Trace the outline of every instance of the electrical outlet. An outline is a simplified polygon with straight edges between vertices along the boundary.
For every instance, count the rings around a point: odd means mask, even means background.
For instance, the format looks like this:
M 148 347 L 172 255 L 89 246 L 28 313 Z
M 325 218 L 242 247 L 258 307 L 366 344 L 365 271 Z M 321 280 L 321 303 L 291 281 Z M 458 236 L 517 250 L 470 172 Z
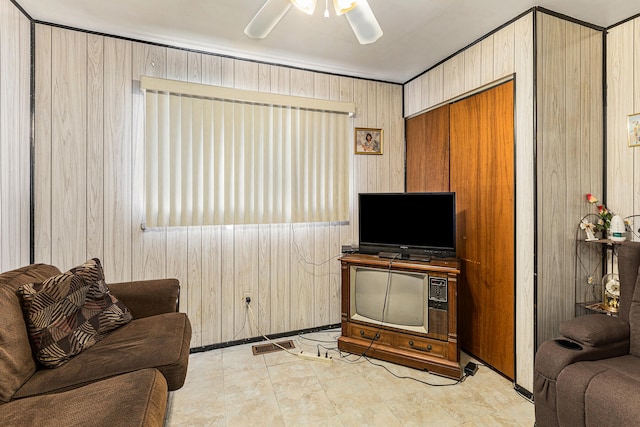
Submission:
M 247 298 L 249 298 L 249 303 L 251 303 L 254 301 L 253 298 L 253 294 L 250 292 L 244 292 L 242 298 L 241 302 L 243 306 L 247 305 Z

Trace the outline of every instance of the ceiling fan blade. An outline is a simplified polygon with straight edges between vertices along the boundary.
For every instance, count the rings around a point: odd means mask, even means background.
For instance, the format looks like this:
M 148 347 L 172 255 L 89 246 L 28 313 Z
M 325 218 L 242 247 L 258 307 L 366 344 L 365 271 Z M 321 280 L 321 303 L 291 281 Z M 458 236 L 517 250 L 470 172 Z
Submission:
M 244 30 L 245 33 L 248 37 L 261 39 L 266 37 L 273 29 L 291 7 L 293 5 L 290 0 L 267 0 L 260 10 L 256 14 L 249 23 Z
M 375 42 L 384 34 L 371 8 L 366 0 L 360 0 L 355 8 L 346 13 L 345 15 L 355 34 L 360 44 L 369 44 Z

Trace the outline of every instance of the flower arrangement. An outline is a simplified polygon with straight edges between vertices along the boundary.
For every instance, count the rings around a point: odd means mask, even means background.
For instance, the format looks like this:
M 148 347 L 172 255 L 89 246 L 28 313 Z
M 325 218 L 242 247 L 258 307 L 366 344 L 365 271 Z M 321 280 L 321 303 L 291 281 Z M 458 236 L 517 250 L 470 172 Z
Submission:
M 597 213 L 598 219 L 595 227 L 597 230 L 608 231 L 611 225 L 611 220 L 614 215 L 612 211 L 608 210 L 604 204 L 598 205 L 599 200 L 591 194 L 586 194 L 586 200 L 597 208 Z

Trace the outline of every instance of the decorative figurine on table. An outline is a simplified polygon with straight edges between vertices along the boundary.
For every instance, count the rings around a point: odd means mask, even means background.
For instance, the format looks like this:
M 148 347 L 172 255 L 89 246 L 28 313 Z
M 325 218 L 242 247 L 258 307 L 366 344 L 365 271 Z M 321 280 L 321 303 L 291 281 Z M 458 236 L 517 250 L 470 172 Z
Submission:
M 595 241 L 599 239 L 595 236 L 594 230 L 595 228 L 594 224 L 590 223 L 586 218 L 583 218 L 580 224 L 580 228 L 584 230 L 587 236 L 586 241 Z

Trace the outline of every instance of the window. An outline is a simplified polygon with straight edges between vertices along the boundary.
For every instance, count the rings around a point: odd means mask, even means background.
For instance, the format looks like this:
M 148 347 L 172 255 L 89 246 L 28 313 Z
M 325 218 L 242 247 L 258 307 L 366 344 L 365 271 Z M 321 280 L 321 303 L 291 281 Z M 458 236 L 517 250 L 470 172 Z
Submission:
M 350 115 L 355 109 L 353 104 L 255 92 L 153 78 L 143 77 L 140 84 L 146 92 L 145 185 L 146 227 L 198 225 L 349 221 Z

